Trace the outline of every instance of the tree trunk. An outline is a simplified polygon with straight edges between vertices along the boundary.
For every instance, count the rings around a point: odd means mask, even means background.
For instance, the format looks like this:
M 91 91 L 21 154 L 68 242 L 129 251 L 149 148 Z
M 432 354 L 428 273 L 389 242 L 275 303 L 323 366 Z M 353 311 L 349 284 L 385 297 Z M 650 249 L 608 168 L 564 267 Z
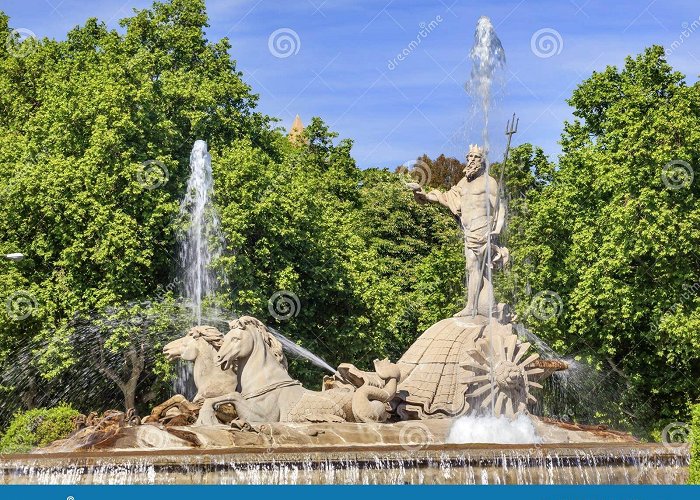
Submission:
M 127 384 L 125 384 L 122 390 L 124 397 L 125 410 L 129 411 L 128 410 L 135 407 L 136 383 L 130 380 Z
M 119 388 L 123 395 L 124 401 L 125 411 L 135 407 L 136 401 L 136 390 L 138 382 L 145 365 L 145 362 L 143 354 L 140 355 L 133 349 L 127 353 L 126 358 L 131 366 L 131 370 L 128 381 L 124 381 L 100 360 L 98 368 L 104 375 L 115 383 Z
M 34 376 L 30 375 L 28 378 L 28 383 L 26 388 L 21 394 L 21 398 L 23 405 L 26 410 L 30 410 L 36 408 L 36 398 L 38 394 L 36 383 Z
M 127 358 L 131 366 L 131 372 L 128 380 L 124 385 L 122 391 L 124 395 L 125 409 L 128 410 L 135 407 L 136 403 L 136 391 L 137 385 L 145 364 L 143 353 L 138 353 L 133 349 L 127 354 Z

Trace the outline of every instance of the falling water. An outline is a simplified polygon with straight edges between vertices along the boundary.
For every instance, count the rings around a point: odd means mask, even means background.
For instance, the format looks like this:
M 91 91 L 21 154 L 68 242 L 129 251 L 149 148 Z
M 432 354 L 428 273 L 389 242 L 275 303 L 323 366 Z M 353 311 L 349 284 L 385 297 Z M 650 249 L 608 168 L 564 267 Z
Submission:
M 77 454 L 70 459 L 45 457 L 0 457 L 0 483 L 72 485 L 83 484 L 394 484 L 684 484 L 688 477 L 689 453 L 687 447 L 668 449 L 660 446 L 601 444 L 592 447 L 575 447 L 560 445 L 489 446 L 462 448 L 454 446 L 447 450 L 415 449 L 394 451 L 359 447 L 353 451 L 305 452 L 302 448 L 294 452 L 279 452 L 272 455 L 262 447 L 259 453 L 227 452 L 202 454 L 198 451 L 168 455 L 163 449 L 157 454 L 139 454 L 128 456 L 97 455 L 89 456 Z
M 472 68 L 469 80 L 466 85 L 466 89 L 473 99 L 475 104 L 480 110 L 483 124 L 482 131 L 482 145 L 484 153 L 484 160 L 487 164 L 486 171 L 486 192 L 489 192 L 489 174 L 487 157 L 490 143 L 488 135 L 489 116 L 490 112 L 494 82 L 499 70 L 505 66 L 505 52 L 501 43 L 489 18 L 482 15 L 478 20 L 474 36 L 474 43 L 470 53 Z M 487 275 L 488 282 L 493 285 L 491 262 L 492 262 L 491 245 L 487 245 L 485 258 L 487 265 L 483 266 Z M 494 388 L 493 361 L 491 358 L 490 363 L 491 385 L 491 413 L 494 414 Z M 491 323 L 494 306 L 493 294 L 489 292 L 488 318 Z M 493 216 L 490 197 L 486 197 L 486 210 L 487 220 L 491 221 Z M 466 233 L 465 234 L 465 256 L 468 251 Z M 489 341 L 491 341 L 491 328 L 489 328 Z
M 202 309 L 207 300 L 213 298 L 214 293 L 222 280 L 222 276 L 217 276 L 212 268 L 212 264 L 221 253 L 225 244 L 219 225 L 219 218 L 213 203 L 213 181 L 211 159 L 205 140 L 196 140 L 190 155 L 190 174 L 185 194 L 180 206 L 180 220 L 186 223 L 186 229 L 180 236 L 179 261 L 182 278 L 182 294 L 192 311 L 192 323 L 198 325 L 202 324 Z M 175 383 L 175 392 L 189 396 L 195 394 L 190 363 L 182 363 L 178 363 L 178 377 Z
M 566 421 L 574 418 L 578 423 L 589 424 L 597 424 L 602 421 L 616 429 L 626 429 L 630 425 L 625 419 L 634 414 L 634 409 L 621 406 L 627 386 L 625 380 L 612 370 L 599 370 L 581 360 L 577 360 L 572 357 L 563 357 L 551 348 L 545 341 L 521 324 L 513 325 L 520 339 L 531 343 L 539 353 L 542 359 L 564 361 L 569 367 L 565 370 L 556 372 L 544 381 L 544 386 L 537 403 L 531 410 L 534 414 Z

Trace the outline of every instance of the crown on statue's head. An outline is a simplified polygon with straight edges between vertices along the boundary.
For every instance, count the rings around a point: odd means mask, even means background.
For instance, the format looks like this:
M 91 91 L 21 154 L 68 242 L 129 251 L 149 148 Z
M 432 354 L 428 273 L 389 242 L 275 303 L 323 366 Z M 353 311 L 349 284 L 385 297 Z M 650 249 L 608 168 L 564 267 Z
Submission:
M 476 144 L 470 144 L 468 154 L 475 153 L 483 157 L 485 156 L 485 152 L 483 148 L 480 147 Z

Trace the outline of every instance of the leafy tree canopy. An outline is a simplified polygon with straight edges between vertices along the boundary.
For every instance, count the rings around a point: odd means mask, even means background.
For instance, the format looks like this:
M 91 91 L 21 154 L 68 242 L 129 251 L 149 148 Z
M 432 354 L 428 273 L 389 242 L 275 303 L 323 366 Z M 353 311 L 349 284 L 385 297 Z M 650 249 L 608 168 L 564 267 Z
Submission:
M 315 117 L 300 141 L 290 142 L 256 107 L 257 98 L 236 68 L 227 39 L 212 43 L 203 36 L 207 23 L 203 0 L 170 0 L 123 19 L 121 33 L 93 19 L 70 31 L 64 41 L 42 40 L 21 58 L 7 45 L 0 45 L 0 252 L 25 252 L 24 262 L 1 264 L 0 297 L 8 307 L 0 308 L 0 386 L 5 406 L 37 406 L 37 395 L 55 392 L 82 411 L 115 406 L 107 393 L 119 387 L 124 406 L 141 405 L 167 394 L 170 371 L 159 354 L 162 343 L 183 333 L 174 284 L 176 216 L 187 176 L 189 153 L 196 138 L 208 141 L 213 158 L 216 202 L 228 247 L 215 267 L 229 278 L 219 297 L 229 311 L 255 315 L 335 365 L 348 360 L 366 369 L 377 356 L 396 359 L 426 327 L 462 308 L 464 298 L 462 237 L 453 218 L 438 207 L 416 204 L 404 185 L 412 174 L 358 168 L 351 155 L 352 140 L 339 138 Z M 602 374 L 613 373 L 624 381 L 625 392 L 601 420 L 625 415 L 625 421 L 643 427 L 687 417 L 688 402 L 699 398 L 700 284 L 698 183 L 690 177 L 700 160 L 700 85 L 689 86 L 665 61 L 662 48 L 652 47 L 620 68 L 611 67 L 582 82 L 570 98 L 576 120 L 564 126 L 563 153 L 555 167 L 537 147 L 527 144 L 512 149 L 503 187 L 510 215 L 502 238 L 511 251 L 512 264 L 497 281 L 500 298 L 516 305 L 519 318 L 559 353 L 590 362 Z M 461 179 L 463 164 L 455 158 L 422 156 L 414 165 L 430 171 L 429 187 L 447 189 Z M 561 298 L 562 313 L 550 317 L 532 314 L 533 296 L 546 290 Z M 293 374 L 309 385 L 319 386 L 320 373 L 306 362 L 293 362 Z M 292 311 L 275 309 L 274 296 L 285 293 Z M 0 38 L 6 39 L 11 30 L 8 17 L 0 14 Z M 503 165 L 492 164 L 492 174 L 498 176 Z
M 542 188 L 528 190 L 526 210 L 512 221 L 510 243 L 513 260 L 512 272 L 524 286 L 516 287 L 520 294 L 519 312 L 526 315 L 534 292 L 551 291 L 562 297 L 563 313 L 543 321 L 529 314 L 528 324 L 560 352 L 588 359 L 604 373 L 624 378 L 626 389 L 616 411 L 634 424 L 645 427 L 653 420 L 681 420 L 687 417 L 687 403 L 700 397 L 697 382 L 700 376 L 700 258 L 697 253 L 700 243 L 700 184 L 693 180 L 693 166 L 700 165 L 700 85 L 687 86 L 682 75 L 667 65 L 662 47 L 651 47 L 635 58 L 628 57 L 623 68 L 610 67 L 579 84 L 570 101 L 577 119 L 566 124 L 562 138 L 563 153 L 555 170 L 547 170 Z

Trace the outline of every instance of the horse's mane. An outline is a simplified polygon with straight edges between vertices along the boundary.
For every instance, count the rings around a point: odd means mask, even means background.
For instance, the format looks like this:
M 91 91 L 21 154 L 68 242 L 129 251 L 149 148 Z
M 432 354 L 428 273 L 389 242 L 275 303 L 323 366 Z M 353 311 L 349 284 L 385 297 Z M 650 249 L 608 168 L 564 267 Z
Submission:
M 198 338 L 202 338 L 206 341 L 217 351 L 218 351 L 223 343 L 224 334 L 217 329 L 213 327 L 205 326 L 200 326 L 192 329 L 187 333 L 196 339 Z
M 288 368 L 288 363 L 285 355 L 284 354 L 283 347 L 279 340 L 272 334 L 262 322 L 251 316 L 242 316 L 241 318 L 228 322 L 231 329 L 237 328 L 248 329 L 248 327 L 254 327 L 260 335 L 267 348 L 274 356 L 277 361 L 286 369 Z

